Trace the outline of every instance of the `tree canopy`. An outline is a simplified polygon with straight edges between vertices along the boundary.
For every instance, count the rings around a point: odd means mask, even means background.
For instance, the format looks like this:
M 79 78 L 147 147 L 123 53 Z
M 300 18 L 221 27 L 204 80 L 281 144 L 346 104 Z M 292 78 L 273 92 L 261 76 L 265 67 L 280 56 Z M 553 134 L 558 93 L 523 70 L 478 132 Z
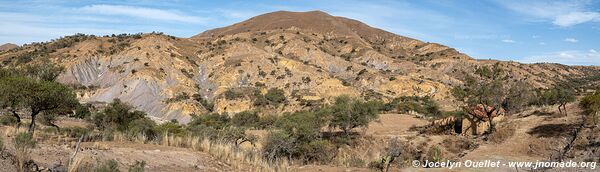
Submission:
M 48 63 L 28 65 L 18 69 L 10 68 L 0 69 L 0 108 L 6 109 L 11 112 L 13 116 L 17 119 L 17 127 L 21 124 L 20 112 L 29 112 L 32 120 L 29 127 L 29 132 L 34 133 L 36 122 L 36 118 L 39 114 L 46 113 L 50 117 L 57 115 L 63 115 L 72 111 L 79 103 L 76 98 L 76 96 L 72 89 L 64 85 L 54 81 L 62 71 L 61 67 L 55 66 Z

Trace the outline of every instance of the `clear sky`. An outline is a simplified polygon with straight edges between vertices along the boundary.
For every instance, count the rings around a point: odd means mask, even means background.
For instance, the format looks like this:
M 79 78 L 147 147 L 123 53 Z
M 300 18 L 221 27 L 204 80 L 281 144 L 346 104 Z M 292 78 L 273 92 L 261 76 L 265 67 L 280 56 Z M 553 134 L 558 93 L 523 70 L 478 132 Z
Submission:
M 350 0 L 326 1 L 194 1 L 190 0 L 140 1 L 75 1 L 67 0 L 45 1 L 22 1 L 0 0 L 0 44 L 9 43 L 21 44 L 33 42 L 48 41 L 62 36 L 80 33 L 99 35 L 158 31 L 180 37 L 190 37 L 205 30 L 229 25 L 263 13 L 281 10 L 294 11 L 320 10 L 335 15 L 359 20 L 368 24 L 397 34 L 414 38 L 424 41 L 440 43 L 454 48 L 475 58 L 509 60 L 529 63 L 534 62 L 555 62 L 574 65 L 600 65 L 600 1 L 584 0 L 564 1 L 486 0 L 453 1 L 449 0 L 378 1 L 356 1 Z

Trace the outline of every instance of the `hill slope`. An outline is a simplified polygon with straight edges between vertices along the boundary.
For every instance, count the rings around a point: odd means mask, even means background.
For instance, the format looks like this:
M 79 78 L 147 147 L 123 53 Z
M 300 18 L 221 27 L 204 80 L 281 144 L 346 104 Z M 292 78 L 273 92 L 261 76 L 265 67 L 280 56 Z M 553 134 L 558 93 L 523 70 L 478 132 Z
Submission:
M 344 94 L 371 99 L 388 99 L 400 96 L 415 95 L 429 95 L 442 102 L 450 102 L 449 89 L 461 83 L 464 76 L 473 72 L 479 66 L 493 64 L 497 61 L 479 61 L 448 47 L 396 35 L 367 25 L 358 21 L 341 17 L 335 17 L 319 11 L 303 12 L 289 12 L 281 11 L 261 15 L 231 26 L 210 30 L 190 38 L 177 38 L 161 34 L 116 35 L 100 37 L 84 35 L 69 36 L 50 42 L 26 45 L 13 51 L 0 53 L 0 60 L 4 66 L 20 66 L 24 64 L 50 62 L 63 66 L 67 70 L 58 78 L 61 82 L 78 86 L 80 99 L 86 102 L 108 102 L 117 97 L 159 120 L 177 119 L 183 122 L 189 121 L 191 114 L 202 114 L 211 109 L 210 102 L 214 103 L 214 111 L 234 113 L 260 107 L 264 113 L 299 110 L 329 101 L 332 97 Z M 537 87 L 547 87 L 566 78 L 587 76 L 599 69 L 594 67 L 576 67 L 557 64 L 522 64 L 514 62 L 499 62 L 513 76 L 513 80 L 524 80 Z M 262 96 L 271 88 L 283 89 L 287 101 L 280 105 L 274 105 Z

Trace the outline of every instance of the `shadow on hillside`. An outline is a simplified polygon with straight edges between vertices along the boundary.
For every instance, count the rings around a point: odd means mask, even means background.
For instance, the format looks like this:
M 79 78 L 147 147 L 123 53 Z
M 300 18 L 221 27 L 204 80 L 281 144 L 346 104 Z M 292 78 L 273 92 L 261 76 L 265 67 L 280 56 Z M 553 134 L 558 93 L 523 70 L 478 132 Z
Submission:
M 554 112 L 540 111 L 537 110 L 535 111 L 530 115 L 540 116 L 542 117 L 545 116 L 552 116 L 556 115 Z
M 543 124 L 545 125 L 540 125 L 531 129 L 531 130 L 527 132 L 529 134 L 538 137 L 546 137 L 544 138 L 550 137 L 554 137 L 567 136 L 571 134 L 576 127 L 576 125 L 574 124 Z

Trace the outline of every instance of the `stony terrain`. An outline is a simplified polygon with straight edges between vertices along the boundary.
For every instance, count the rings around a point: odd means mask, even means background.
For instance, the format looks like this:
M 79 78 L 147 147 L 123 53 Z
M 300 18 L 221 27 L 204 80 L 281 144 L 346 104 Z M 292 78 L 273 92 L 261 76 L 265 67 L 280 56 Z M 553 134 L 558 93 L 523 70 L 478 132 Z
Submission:
M 381 99 L 385 100 L 404 95 L 431 95 L 445 106 L 452 103 L 449 89 L 462 83 L 464 76 L 472 73 L 478 66 L 498 63 L 510 73 L 513 81 L 523 80 L 537 87 L 547 87 L 561 80 L 585 76 L 598 70 L 591 67 L 568 66 L 557 64 L 526 64 L 488 60 L 476 60 L 449 47 L 434 43 L 429 43 L 401 36 L 372 27 L 355 20 L 332 16 L 319 11 L 303 12 L 290 12 L 280 11 L 254 17 L 246 21 L 222 28 L 206 31 L 190 38 L 178 38 L 158 33 L 102 36 L 74 35 L 42 43 L 33 43 L 7 51 L 0 51 L 0 60 L 4 66 L 22 66 L 28 63 L 55 63 L 66 69 L 59 78 L 60 82 L 77 86 L 80 100 L 92 103 L 110 102 L 113 98 L 118 98 L 149 114 L 157 120 L 177 119 L 181 122 L 189 122 L 191 114 L 202 114 L 209 110 L 200 102 L 207 100 L 214 103 L 214 111 L 234 113 L 253 108 L 262 108 L 264 112 L 292 111 L 305 108 L 310 104 L 328 102 L 331 97 L 343 94 L 371 99 Z M 270 88 L 284 89 L 287 102 L 280 106 L 255 107 L 253 92 L 264 93 Z M 243 94 L 233 98 L 225 95 L 228 90 L 236 90 Z

